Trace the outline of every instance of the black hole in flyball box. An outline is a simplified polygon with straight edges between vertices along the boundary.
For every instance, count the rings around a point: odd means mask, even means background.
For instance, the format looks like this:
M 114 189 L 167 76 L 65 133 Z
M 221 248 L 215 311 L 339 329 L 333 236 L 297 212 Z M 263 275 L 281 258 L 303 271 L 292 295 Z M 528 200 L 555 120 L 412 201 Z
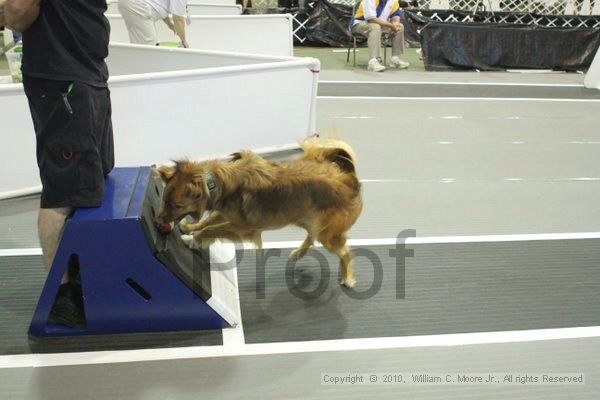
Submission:
M 130 278 L 126 278 L 126 283 L 137 293 L 143 298 L 147 301 L 151 299 L 151 294 L 147 291 L 139 284 L 134 280 Z

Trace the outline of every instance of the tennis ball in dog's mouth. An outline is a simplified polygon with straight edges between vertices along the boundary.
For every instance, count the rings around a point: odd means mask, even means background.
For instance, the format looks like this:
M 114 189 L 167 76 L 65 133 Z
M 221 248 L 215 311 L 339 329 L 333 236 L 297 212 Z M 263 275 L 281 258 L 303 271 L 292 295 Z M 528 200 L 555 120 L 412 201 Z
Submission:
M 168 223 L 163 223 L 165 224 L 161 224 L 158 226 L 158 230 L 160 234 L 167 234 L 171 232 L 173 228 L 172 224 Z

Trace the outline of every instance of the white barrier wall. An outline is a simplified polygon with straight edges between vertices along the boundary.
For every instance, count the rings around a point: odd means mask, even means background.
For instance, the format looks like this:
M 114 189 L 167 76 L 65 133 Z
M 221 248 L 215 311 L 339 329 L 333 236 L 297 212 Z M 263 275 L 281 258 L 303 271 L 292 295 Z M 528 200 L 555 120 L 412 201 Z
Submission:
M 293 56 L 292 16 L 288 14 L 271 14 L 269 15 L 212 16 L 191 16 L 192 23 L 186 27 L 186 36 L 191 47 L 196 49 L 284 56 Z M 106 14 L 111 26 L 111 42 L 129 43 L 129 38 L 123 18 L 119 15 L 112 15 Z M 178 37 L 160 20 L 155 25 L 157 29 L 158 41 L 163 42 L 179 42 Z
M 235 5 L 235 1 L 225 2 L 221 2 L 213 0 L 210 0 L 205 3 L 188 3 L 187 7 L 189 15 L 240 15 L 242 12 L 242 5 Z M 118 2 L 107 2 L 107 14 L 120 14 L 118 7 Z
M 600 89 L 600 49 L 598 49 L 596 53 L 592 63 L 585 76 L 584 81 L 584 86 L 587 88 Z
M 39 179 L 35 154 L 35 136 L 27 102 L 21 84 L 5 84 L 0 86 L 0 146 L 2 153 L 0 160 L 0 167 L 2 171 L 0 175 L 0 199 L 34 191 L 39 184 Z
M 237 5 L 235 4 L 231 5 L 208 3 L 199 3 L 195 4 L 188 4 L 188 14 L 192 16 L 195 15 L 241 15 L 243 10 L 241 5 Z
M 319 63 L 317 59 L 242 55 L 195 50 L 118 44 L 111 44 L 108 62 L 111 75 L 109 82 L 113 107 L 113 122 L 117 166 L 149 165 L 183 157 L 194 159 L 225 155 L 240 149 L 261 149 L 288 148 L 300 139 L 314 131 L 315 101 Z M 39 191 L 39 180 L 35 155 L 35 137 L 25 95 L 20 84 L 0 85 L 0 146 L 2 153 L 0 161 L 0 199 Z

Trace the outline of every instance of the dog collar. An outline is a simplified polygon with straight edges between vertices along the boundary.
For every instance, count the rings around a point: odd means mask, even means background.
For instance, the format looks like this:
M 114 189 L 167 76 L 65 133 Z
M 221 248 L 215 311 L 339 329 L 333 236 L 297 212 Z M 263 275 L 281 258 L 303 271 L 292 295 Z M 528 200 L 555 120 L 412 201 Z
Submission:
M 216 188 L 216 183 L 213 177 L 209 173 L 205 173 L 205 180 L 207 184 L 208 189 L 211 196 L 213 195 Z

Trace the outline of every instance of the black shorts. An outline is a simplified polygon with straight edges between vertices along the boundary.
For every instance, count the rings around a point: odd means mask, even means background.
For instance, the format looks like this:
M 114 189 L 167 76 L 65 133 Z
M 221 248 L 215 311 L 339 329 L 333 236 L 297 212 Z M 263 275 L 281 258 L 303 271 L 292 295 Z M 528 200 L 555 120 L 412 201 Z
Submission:
M 25 75 L 22 82 L 28 99 L 37 141 L 37 158 L 42 184 L 41 208 L 80 207 L 98 207 L 101 203 L 104 191 L 104 179 L 114 166 L 114 154 L 110 94 L 107 88 L 95 87 L 82 83 L 40 79 Z

